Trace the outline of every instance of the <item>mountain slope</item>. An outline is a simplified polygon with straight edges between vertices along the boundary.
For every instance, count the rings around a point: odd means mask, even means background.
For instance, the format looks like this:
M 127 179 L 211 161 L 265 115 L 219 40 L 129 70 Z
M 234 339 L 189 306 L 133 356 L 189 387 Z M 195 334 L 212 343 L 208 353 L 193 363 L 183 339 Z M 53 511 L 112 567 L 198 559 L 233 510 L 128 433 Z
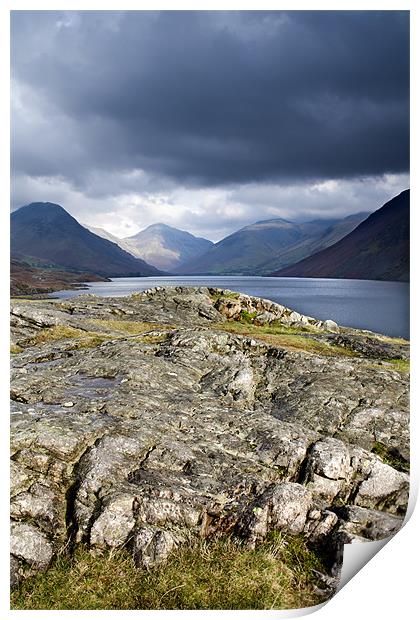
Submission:
M 276 276 L 344 278 L 409 281 L 409 190 L 405 190 L 372 214 L 353 231 L 335 244 L 293 265 L 270 274 Z
M 287 247 L 295 243 L 303 237 L 298 225 L 282 219 L 274 219 L 255 223 L 245 227 L 218 242 L 199 258 L 181 265 L 175 272 L 185 274 L 223 274 L 227 275 L 247 273 L 257 265 L 271 256 L 283 247 Z
M 159 268 L 169 271 L 175 270 L 180 264 L 186 261 L 193 260 L 213 246 L 212 242 L 206 239 L 197 237 L 187 232 L 161 223 L 157 223 L 150 226 L 131 237 L 126 238 L 122 240 L 125 246 L 133 255 L 143 259 Z
M 45 202 L 43 203 L 32 203 L 21 208 L 11 214 L 11 250 L 12 256 L 34 257 L 41 263 L 54 265 L 61 268 L 92 272 L 107 277 L 136 276 L 159 275 L 159 271 L 145 262 L 127 253 L 115 244 L 96 235 L 82 226 L 58 204 Z
M 182 274 L 247 275 L 262 275 L 298 260 L 309 255 L 318 249 L 334 242 L 352 230 L 367 214 L 361 213 L 342 220 L 333 219 L 325 220 L 315 220 L 303 223 L 295 223 L 279 218 L 257 222 L 241 229 L 218 242 L 208 251 L 196 260 L 183 263 L 175 272 Z
M 122 249 L 132 255 L 136 257 L 136 254 L 131 251 L 132 249 L 129 243 L 125 240 L 117 237 L 106 230 L 102 228 L 90 226 L 82 223 L 82 227 L 83 226 L 96 235 L 113 243 L 118 245 Z
M 335 243 L 355 229 L 358 225 L 369 216 L 369 212 L 360 212 L 338 220 L 317 220 L 300 225 L 307 235 L 295 244 L 278 253 L 275 257 L 255 267 L 255 274 L 262 275 L 295 263 L 300 260 Z M 325 228 L 320 228 L 310 229 L 310 225 L 319 224 L 321 223 Z

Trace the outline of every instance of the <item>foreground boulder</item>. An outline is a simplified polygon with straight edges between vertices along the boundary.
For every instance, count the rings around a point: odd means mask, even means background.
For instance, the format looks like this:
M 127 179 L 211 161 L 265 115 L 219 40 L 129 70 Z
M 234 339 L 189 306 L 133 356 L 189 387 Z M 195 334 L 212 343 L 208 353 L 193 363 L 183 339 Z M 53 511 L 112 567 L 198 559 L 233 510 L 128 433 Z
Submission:
M 128 546 L 138 566 L 148 568 L 158 565 L 178 546 L 193 538 L 232 534 L 254 546 L 272 530 L 305 536 L 310 544 L 330 552 L 333 565 L 345 541 L 381 538 L 397 531 L 405 514 L 408 498 L 408 375 L 377 363 L 377 358 L 351 349 L 351 337 L 359 343 L 361 335 L 345 330 L 350 355 L 320 355 L 225 331 L 224 326 L 238 320 L 269 325 L 302 326 L 302 334 L 328 339 L 342 328 L 295 314 L 280 305 L 216 289 L 155 289 L 127 298 L 101 299 L 86 295 L 63 302 L 18 302 L 12 304 L 12 340 L 17 352 L 12 359 L 12 480 L 12 583 L 47 566 L 64 544 L 83 542 L 95 550 Z M 377 335 L 370 335 L 386 353 L 388 344 Z M 376 452 L 380 441 L 382 457 Z

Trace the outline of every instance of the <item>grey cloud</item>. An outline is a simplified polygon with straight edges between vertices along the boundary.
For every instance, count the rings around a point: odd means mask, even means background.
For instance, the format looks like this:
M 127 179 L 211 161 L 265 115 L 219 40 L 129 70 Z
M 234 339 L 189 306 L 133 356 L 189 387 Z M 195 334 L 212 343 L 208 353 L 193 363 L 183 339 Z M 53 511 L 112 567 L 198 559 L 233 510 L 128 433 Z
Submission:
M 138 169 L 191 186 L 229 185 L 233 183 L 342 178 L 408 171 L 409 160 L 409 13 L 392 11 L 368 12 L 253 12 L 76 12 L 21 11 L 12 13 L 12 74 L 19 88 L 30 95 L 13 114 L 13 168 L 20 173 L 35 176 L 63 176 L 78 188 L 88 188 L 91 171 L 122 172 Z

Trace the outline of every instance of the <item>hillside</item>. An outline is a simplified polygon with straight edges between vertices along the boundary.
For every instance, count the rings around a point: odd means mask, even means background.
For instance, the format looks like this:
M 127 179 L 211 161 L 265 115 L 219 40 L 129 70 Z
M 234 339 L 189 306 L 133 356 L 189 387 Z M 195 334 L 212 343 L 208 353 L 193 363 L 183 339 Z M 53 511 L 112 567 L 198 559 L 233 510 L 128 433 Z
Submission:
M 359 213 L 343 219 L 322 219 L 301 223 L 296 223 L 279 218 L 256 222 L 237 231 L 217 243 L 209 250 L 199 258 L 182 264 L 175 272 L 181 274 L 248 275 L 265 275 L 274 270 L 297 261 L 311 254 L 316 251 L 333 243 L 355 228 L 368 214 L 364 213 Z
M 95 274 L 60 270 L 48 268 L 38 268 L 17 260 L 12 259 L 10 263 L 10 293 L 12 297 L 15 296 L 42 295 L 66 289 L 76 289 L 87 288 L 83 283 L 94 281 L 106 281 L 107 279 Z
M 356 228 L 356 226 L 369 216 L 369 212 L 360 212 L 338 220 L 317 220 L 300 225 L 305 232 L 306 236 L 295 244 L 278 253 L 275 257 L 260 265 L 256 266 L 255 273 L 259 275 L 265 275 L 270 272 L 294 263 L 314 253 L 332 245 Z
M 82 226 L 58 204 L 44 202 L 42 203 L 32 203 L 21 208 L 11 214 L 11 254 L 26 258 L 28 262 L 35 258 L 37 263 L 66 269 L 93 272 L 105 277 L 142 276 L 159 275 L 159 270 L 123 250 L 117 245 L 96 235 Z
M 370 279 L 374 280 L 409 281 L 409 190 L 405 190 L 372 214 L 353 231 L 335 244 L 293 265 L 270 274 L 274 276 Z
M 218 242 L 199 258 L 181 265 L 175 272 L 182 274 L 218 274 L 222 275 L 241 274 L 251 272 L 257 265 L 271 257 L 274 253 L 295 243 L 303 237 L 303 233 L 298 225 L 283 219 L 274 219 L 259 222 L 245 227 Z

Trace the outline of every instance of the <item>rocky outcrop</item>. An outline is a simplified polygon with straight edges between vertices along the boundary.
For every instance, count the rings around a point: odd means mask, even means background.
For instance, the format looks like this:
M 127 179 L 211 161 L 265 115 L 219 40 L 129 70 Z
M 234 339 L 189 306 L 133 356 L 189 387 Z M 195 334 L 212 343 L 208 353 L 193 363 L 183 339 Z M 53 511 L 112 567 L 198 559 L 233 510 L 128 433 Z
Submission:
M 331 332 L 339 332 L 338 326 L 333 320 L 321 321 L 314 318 L 299 313 L 275 302 L 269 300 L 258 298 L 243 294 L 236 294 L 226 290 L 211 288 L 209 290 L 211 296 L 216 297 L 215 307 L 221 314 L 232 320 L 238 320 L 244 317 L 248 321 L 258 326 L 265 325 L 274 325 L 277 323 L 291 327 L 310 328 L 317 330 Z
M 11 503 L 13 584 L 32 572 L 45 569 L 62 546 L 82 542 L 97 550 L 128 546 L 138 566 L 149 568 L 164 560 L 174 548 L 195 537 L 210 537 L 229 533 L 255 545 L 274 529 L 307 537 L 309 544 L 330 550 L 335 563 L 344 540 L 380 538 L 398 530 L 406 510 L 409 480 L 407 473 L 385 462 L 374 452 L 377 441 L 406 464 L 408 460 L 408 376 L 361 355 L 325 357 L 222 331 L 223 324 L 245 312 L 268 313 L 286 325 L 311 327 L 319 337 L 331 337 L 330 326 L 304 316 L 295 317 L 260 300 L 214 289 L 179 289 L 157 289 L 127 298 L 101 299 L 86 295 L 63 302 L 41 301 L 12 303 L 12 341 L 22 350 L 12 357 Z M 102 338 L 80 349 L 66 333 L 59 341 L 35 337 L 59 326 L 90 334 L 94 329 Z M 125 333 L 123 322 L 130 322 L 130 334 Z

